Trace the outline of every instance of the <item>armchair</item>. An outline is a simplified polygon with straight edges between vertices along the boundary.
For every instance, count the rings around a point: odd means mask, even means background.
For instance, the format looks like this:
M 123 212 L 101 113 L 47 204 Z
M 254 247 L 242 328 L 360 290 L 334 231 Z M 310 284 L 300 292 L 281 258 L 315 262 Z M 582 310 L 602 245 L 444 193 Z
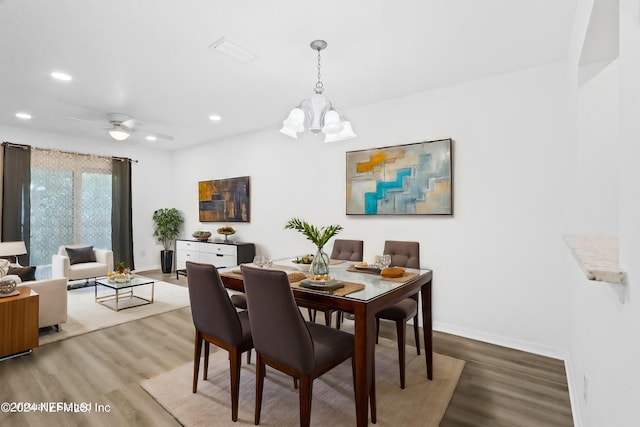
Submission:
M 66 277 L 68 281 L 83 280 L 88 281 L 88 279 L 106 275 L 109 271 L 113 271 L 114 265 L 112 250 L 100 249 L 95 249 L 91 246 L 85 245 L 69 245 L 59 247 L 58 254 L 52 255 L 52 277 Z M 71 254 L 67 253 L 67 248 L 71 249 Z

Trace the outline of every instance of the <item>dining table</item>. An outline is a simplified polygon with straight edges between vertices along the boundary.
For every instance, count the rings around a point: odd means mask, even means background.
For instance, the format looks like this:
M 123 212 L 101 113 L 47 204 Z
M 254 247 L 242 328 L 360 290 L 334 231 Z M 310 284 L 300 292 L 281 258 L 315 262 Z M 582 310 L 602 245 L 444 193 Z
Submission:
M 421 308 L 427 379 L 433 380 L 432 321 L 432 271 L 428 269 L 416 269 L 406 268 L 401 277 L 391 278 L 382 277 L 375 269 L 352 262 L 331 260 L 329 272 L 330 277 L 343 283 L 345 287 L 333 290 L 303 288 L 299 282 L 291 282 L 293 294 L 299 305 L 307 304 L 354 314 L 354 361 L 355 365 L 354 380 L 357 426 L 367 426 L 369 422 L 369 400 L 371 391 L 375 394 L 374 379 L 376 330 L 376 314 L 383 309 L 419 292 L 421 296 Z M 244 292 L 243 278 L 238 266 L 219 269 L 221 279 L 226 288 L 235 291 Z M 266 268 L 283 270 L 289 273 L 300 271 L 300 267 L 294 263 L 295 257 L 273 261 L 271 266 Z M 376 407 L 371 407 L 371 422 L 376 423 Z

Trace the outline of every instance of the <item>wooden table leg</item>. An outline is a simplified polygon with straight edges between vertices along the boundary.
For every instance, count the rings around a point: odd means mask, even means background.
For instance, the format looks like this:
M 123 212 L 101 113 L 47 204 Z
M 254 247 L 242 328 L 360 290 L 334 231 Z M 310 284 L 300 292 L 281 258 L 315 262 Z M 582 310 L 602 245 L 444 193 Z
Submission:
M 368 409 L 370 388 L 373 380 L 372 373 L 374 366 L 375 336 L 375 315 L 367 310 L 366 305 L 363 305 L 355 310 L 355 352 L 354 356 L 356 369 L 354 378 L 356 407 L 357 426 L 368 426 Z
M 433 380 L 433 361 L 432 338 L 432 281 L 430 280 L 421 287 L 423 324 L 423 331 L 425 347 L 425 355 L 428 380 Z

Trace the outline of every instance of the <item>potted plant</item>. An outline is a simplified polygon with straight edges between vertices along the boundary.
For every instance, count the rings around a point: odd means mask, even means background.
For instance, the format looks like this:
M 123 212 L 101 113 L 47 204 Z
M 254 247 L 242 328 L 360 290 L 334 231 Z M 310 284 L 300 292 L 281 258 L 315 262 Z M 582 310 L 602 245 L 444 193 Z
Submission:
M 317 227 L 309 224 L 305 221 L 293 217 L 285 226 L 285 229 L 293 229 L 303 234 L 308 240 L 312 241 L 317 248 L 317 252 L 311 263 L 309 271 L 314 279 L 324 280 L 329 279 L 329 257 L 322 249 L 329 240 L 343 229 L 340 225 L 333 225 L 326 227 Z
M 153 220 L 155 224 L 153 236 L 157 238 L 158 241 L 162 243 L 164 249 L 161 252 L 161 262 L 162 272 L 166 274 L 170 274 L 172 270 L 173 252 L 170 248 L 172 243 L 179 235 L 179 231 L 180 227 L 184 221 L 180 212 L 175 208 L 162 208 L 153 212 Z

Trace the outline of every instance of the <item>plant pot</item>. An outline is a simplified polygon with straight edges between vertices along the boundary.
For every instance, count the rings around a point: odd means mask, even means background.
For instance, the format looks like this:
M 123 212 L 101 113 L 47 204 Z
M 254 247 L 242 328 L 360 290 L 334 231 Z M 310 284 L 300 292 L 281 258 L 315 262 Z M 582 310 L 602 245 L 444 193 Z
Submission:
M 329 264 L 330 264 L 328 255 L 323 251 L 323 248 L 318 248 L 313 260 L 310 265 L 309 271 L 312 277 L 317 276 L 315 277 L 326 276 L 328 279 L 329 271 Z
M 162 250 L 160 254 L 161 262 L 162 273 L 166 274 L 170 274 L 172 272 L 173 256 L 173 250 Z

